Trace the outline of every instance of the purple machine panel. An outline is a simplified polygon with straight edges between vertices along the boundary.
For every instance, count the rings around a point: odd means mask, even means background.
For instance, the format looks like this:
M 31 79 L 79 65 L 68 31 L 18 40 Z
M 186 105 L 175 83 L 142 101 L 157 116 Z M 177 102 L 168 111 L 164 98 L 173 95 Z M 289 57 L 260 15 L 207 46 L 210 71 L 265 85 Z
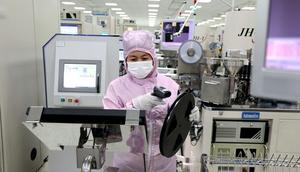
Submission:
M 280 0 L 270 0 L 269 20 L 269 24 L 267 37 L 266 56 L 265 63 L 265 67 L 271 69 L 293 70 L 300 71 L 300 24 L 299 20 L 300 14 L 300 0 L 290 0 L 286 1 Z
M 185 26 L 180 36 L 175 36 L 172 34 L 179 32 L 184 22 L 185 21 L 171 20 L 165 20 L 163 23 L 162 35 L 161 40 L 161 49 L 166 50 L 176 50 L 180 47 L 181 43 L 182 43 L 188 40 L 192 40 L 193 39 L 194 27 L 194 21 L 192 20 L 189 21 L 188 26 Z

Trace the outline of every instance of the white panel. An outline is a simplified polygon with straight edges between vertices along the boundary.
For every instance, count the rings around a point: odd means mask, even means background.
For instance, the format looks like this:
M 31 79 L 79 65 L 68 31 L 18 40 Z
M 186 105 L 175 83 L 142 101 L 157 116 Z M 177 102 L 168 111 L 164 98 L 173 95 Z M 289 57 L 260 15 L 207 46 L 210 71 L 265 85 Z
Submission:
M 224 53 L 229 49 L 248 49 L 253 48 L 254 43 L 252 42 L 254 37 L 254 31 L 251 37 L 250 35 L 251 35 L 252 28 L 255 28 L 256 16 L 256 15 L 255 11 L 233 11 L 235 12 L 230 12 L 226 13 L 227 17 L 226 20 L 226 24 L 224 34 L 223 49 L 223 53 Z M 243 35 L 239 36 L 242 32 L 243 28 L 245 29 Z M 246 32 L 249 27 L 248 33 L 246 35 Z
M 299 154 L 300 152 L 300 139 L 298 134 L 297 133 L 299 130 L 300 132 L 300 120 L 298 119 L 295 120 L 280 120 L 279 123 L 277 141 L 276 151 L 279 153 L 290 153 Z
M 0 73 L 0 100 L 2 112 L 3 143 L 5 156 L 4 158 L 5 162 L 4 167 L 6 172 L 28 172 L 35 171 L 40 165 L 40 142 L 20 123 L 26 119 L 26 108 L 31 105 L 38 105 L 37 67 L 37 50 L 41 51 L 41 46 L 36 41 L 43 33 L 51 29 L 51 23 L 55 21 L 49 16 L 55 16 L 56 12 L 52 5 L 57 6 L 57 1 L 37 0 L 36 4 L 33 0 L 4 0 L 0 2 L 0 7 L 6 14 L 0 17 L 0 24 L 1 28 L 0 37 L 0 50 L 1 54 Z M 30 160 L 30 152 L 34 146 L 38 150 L 37 158 L 34 162 Z M 42 17 L 44 13 L 50 13 L 55 12 L 42 20 L 34 20 L 34 15 Z M 35 24 L 40 24 L 39 27 L 35 27 Z M 39 10 L 34 11 L 34 7 Z M 44 4 L 44 8 L 40 5 Z

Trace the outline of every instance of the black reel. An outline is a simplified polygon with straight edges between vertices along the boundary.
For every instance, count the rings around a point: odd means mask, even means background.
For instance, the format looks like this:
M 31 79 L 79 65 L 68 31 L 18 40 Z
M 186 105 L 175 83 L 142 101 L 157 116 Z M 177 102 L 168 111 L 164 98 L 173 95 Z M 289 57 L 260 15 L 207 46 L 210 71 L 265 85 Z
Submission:
M 188 92 L 185 92 L 179 96 L 177 98 L 170 108 L 166 117 L 161 131 L 160 138 L 160 151 L 163 156 L 167 157 L 171 157 L 177 153 L 177 152 L 182 146 L 191 128 L 191 123 L 189 119 L 189 114 L 190 116 L 191 111 L 195 106 L 195 100 L 193 95 L 191 92 L 187 91 Z

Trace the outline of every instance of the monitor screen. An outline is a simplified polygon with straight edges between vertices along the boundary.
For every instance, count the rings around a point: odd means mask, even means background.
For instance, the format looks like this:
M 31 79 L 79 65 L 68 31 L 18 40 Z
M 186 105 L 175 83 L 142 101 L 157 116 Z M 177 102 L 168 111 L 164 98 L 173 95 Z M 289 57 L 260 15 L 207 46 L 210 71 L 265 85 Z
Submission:
M 161 39 L 161 49 L 166 50 L 177 50 L 181 44 L 182 43 L 186 41 L 191 40 L 193 39 L 194 25 L 194 21 L 192 20 L 188 21 L 188 22 L 184 27 L 182 33 L 178 36 L 174 36 L 175 33 L 179 32 L 184 23 L 184 21 L 172 20 L 165 20 L 164 22 L 163 20 L 163 25 Z
M 100 91 L 101 71 L 101 61 L 95 60 L 75 60 L 61 59 L 59 62 L 59 67 L 58 80 L 59 78 L 58 87 L 58 91 L 61 92 L 68 92 L 97 93 Z
M 97 75 L 96 64 L 64 64 L 64 68 L 63 85 L 64 88 L 94 88 L 96 87 Z
M 300 0 L 289 0 L 288 2 L 280 0 L 272 0 L 270 1 L 268 30 L 266 43 L 267 43 L 266 49 L 265 62 L 265 67 L 269 69 L 276 69 L 292 71 L 300 71 L 300 24 L 296 18 L 300 16 L 300 9 L 299 11 L 300 4 Z
M 181 42 L 181 43 L 188 40 L 189 38 L 189 26 L 184 26 L 184 28 L 181 35 L 177 37 L 174 37 L 173 34 L 179 32 L 181 28 L 182 27 L 184 22 L 183 21 L 179 22 L 175 22 L 169 21 L 171 22 L 165 22 L 163 23 L 164 41 L 167 42 Z

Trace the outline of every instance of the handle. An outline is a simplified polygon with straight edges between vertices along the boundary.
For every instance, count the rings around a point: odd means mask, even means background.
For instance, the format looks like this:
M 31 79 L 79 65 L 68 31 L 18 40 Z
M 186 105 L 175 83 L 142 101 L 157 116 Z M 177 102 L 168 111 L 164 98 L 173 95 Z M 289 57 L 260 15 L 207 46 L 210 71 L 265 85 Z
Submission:
M 216 85 L 220 84 L 220 82 L 216 81 L 205 81 L 205 84 Z
M 99 93 L 100 93 L 100 82 L 99 84 L 100 80 L 100 75 L 98 72 L 96 79 L 96 92 Z
M 151 95 L 158 97 L 162 99 L 167 98 L 171 96 L 171 92 L 165 88 L 163 87 L 157 87 L 155 86 L 153 90 L 153 93 Z

